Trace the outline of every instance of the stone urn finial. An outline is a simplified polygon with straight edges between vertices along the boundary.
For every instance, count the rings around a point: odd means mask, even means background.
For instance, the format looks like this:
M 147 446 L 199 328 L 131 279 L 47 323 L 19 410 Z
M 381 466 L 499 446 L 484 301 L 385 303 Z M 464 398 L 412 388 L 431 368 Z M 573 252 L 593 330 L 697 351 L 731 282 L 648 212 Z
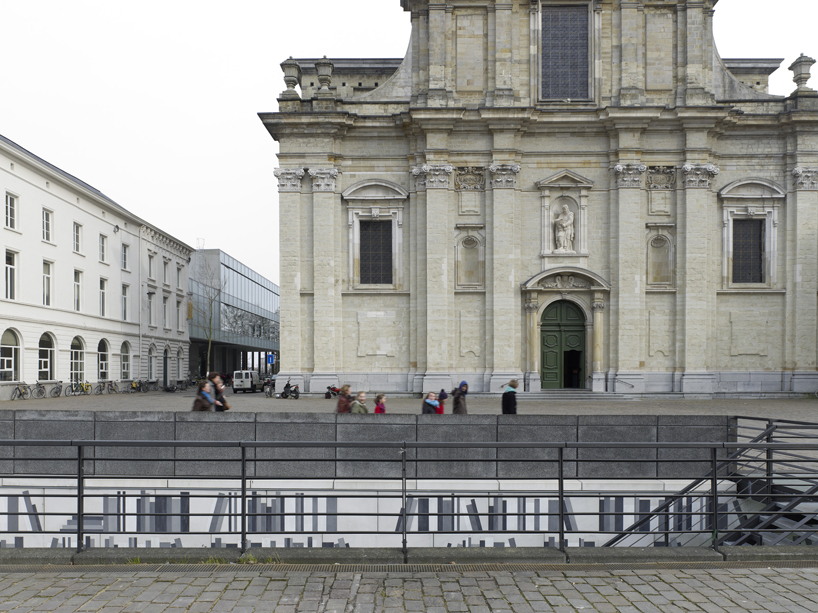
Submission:
M 294 89 L 298 83 L 300 71 L 300 65 L 291 57 L 280 64 L 284 74 L 284 79 L 287 89 L 281 94 L 280 98 L 287 98 L 291 99 L 295 98 L 299 98 L 298 92 Z
M 793 81 L 798 85 L 796 92 L 811 92 L 816 91 L 806 86 L 811 76 L 810 72 L 811 68 L 817 61 L 811 57 L 805 56 L 802 52 L 801 56 L 788 68 L 794 73 Z
M 325 56 L 323 58 L 315 62 L 315 66 L 317 71 L 317 76 L 320 87 L 319 93 L 326 95 L 330 93 L 329 90 L 331 83 L 334 66 L 333 62 Z

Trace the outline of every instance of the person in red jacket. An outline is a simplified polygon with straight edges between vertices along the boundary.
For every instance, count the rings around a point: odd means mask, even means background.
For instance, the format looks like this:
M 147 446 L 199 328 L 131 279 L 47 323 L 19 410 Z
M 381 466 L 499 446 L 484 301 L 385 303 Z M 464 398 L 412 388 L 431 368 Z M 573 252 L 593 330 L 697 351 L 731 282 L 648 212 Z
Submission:
M 437 408 L 437 414 L 444 414 L 444 406 L 445 400 L 449 397 L 445 390 L 441 389 L 440 393 L 437 398 L 439 402 L 439 406 Z
M 386 398 L 385 394 L 378 394 L 376 397 L 376 403 L 374 412 L 377 413 L 381 413 L 381 414 L 385 413 L 385 398 Z

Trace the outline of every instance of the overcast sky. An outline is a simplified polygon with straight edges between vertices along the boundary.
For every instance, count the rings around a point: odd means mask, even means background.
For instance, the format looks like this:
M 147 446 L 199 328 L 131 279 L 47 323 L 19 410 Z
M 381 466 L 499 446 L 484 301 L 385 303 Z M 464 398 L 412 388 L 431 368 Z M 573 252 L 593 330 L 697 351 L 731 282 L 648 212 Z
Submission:
M 397 0 L 233 0 L 0 0 L 0 16 L 4 53 L 0 99 L 0 133 L 95 187 L 123 206 L 194 247 L 201 238 L 206 248 L 220 248 L 275 282 L 279 281 L 277 188 L 273 173 L 277 148 L 256 113 L 277 110 L 276 96 L 285 88 L 279 63 L 288 57 L 403 57 L 409 38 L 409 20 Z M 786 59 L 772 80 L 772 94 L 789 94 L 795 87 L 787 67 L 801 53 L 818 57 L 818 38 L 815 34 L 818 0 L 720 0 L 716 15 L 716 40 L 722 57 L 778 57 Z M 809 85 L 818 88 L 818 76 Z

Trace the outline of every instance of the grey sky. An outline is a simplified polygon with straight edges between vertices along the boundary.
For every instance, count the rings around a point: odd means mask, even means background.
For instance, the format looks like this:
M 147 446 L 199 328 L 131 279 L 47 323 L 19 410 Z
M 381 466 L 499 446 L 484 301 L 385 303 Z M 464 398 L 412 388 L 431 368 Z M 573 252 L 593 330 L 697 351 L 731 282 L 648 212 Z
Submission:
M 403 57 L 409 39 L 409 20 L 397 0 L 236 0 L 230 3 L 201 0 L 0 0 L 0 21 L 3 25 L 4 56 L 0 102 L 0 133 L 97 188 L 127 208 L 195 247 L 197 238 L 204 238 L 206 248 L 220 248 L 278 283 L 278 220 L 275 169 L 277 146 L 257 119 L 257 112 L 277 110 L 276 96 L 285 88 L 279 63 L 288 57 Z M 818 12 L 817 0 L 720 0 L 717 8 L 716 39 L 722 57 L 786 57 L 772 81 L 772 93 L 789 94 L 794 88 L 787 66 L 802 52 L 816 58 L 818 47 L 814 26 Z M 818 88 L 818 77 L 809 84 Z

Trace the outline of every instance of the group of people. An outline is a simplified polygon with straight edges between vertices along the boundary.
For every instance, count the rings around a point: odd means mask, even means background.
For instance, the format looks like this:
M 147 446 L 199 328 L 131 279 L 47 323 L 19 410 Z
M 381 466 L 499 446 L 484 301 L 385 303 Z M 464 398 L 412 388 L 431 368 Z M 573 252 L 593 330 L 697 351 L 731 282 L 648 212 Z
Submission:
M 357 413 L 361 414 L 370 412 L 366 404 L 366 392 L 360 392 L 352 399 L 350 385 L 344 385 L 339 389 L 337 408 L 337 413 Z M 429 392 L 423 400 L 422 409 L 422 414 L 445 414 L 445 401 L 451 396 L 442 388 L 439 393 Z M 458 387 L 451 392 L 453 414 L 467 414 L 466 398 L 468 393 L 468 385 L 467 381 L 462 381 Z M 516 414 L 516 392 L 518 385 L 518 379 L 512 379 L 507 385 L 502 398 L 502 414 Z M 375 402 L 374 413 L 386 413 L 385 403 L 386 394 L 377 394 Z
M 193 411 L 219 412 L 229 410 L 230 406 L 224 395 L 225 385 L 223 380 L 219 373 L 208 373 L 208 377 L 199 383 L 196 396 L 193 407 Z

